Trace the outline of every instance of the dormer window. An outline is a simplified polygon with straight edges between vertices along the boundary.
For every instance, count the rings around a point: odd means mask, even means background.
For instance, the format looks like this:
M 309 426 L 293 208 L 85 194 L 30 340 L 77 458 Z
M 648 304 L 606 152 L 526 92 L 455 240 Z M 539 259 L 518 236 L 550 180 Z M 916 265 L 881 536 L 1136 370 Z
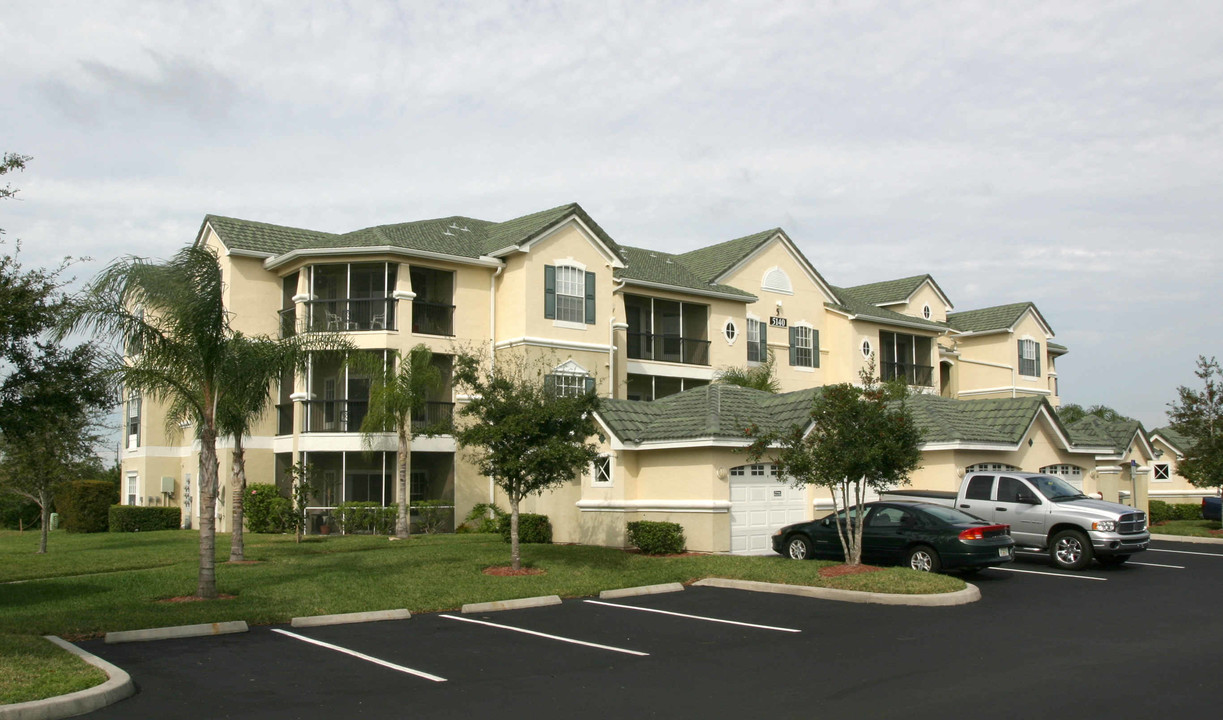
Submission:
M 1040 344 L 1034 340 L 1030 339 L 1020 339 L 1018 342 L 1019 364 L 1019 374 L 1023 376 L 1034 377 L 1040 377 Z
M 545 265 L 545 317 L 561 323 L 580 325 L 594 324 L 595 320 L 595 274 L 575 265 Z

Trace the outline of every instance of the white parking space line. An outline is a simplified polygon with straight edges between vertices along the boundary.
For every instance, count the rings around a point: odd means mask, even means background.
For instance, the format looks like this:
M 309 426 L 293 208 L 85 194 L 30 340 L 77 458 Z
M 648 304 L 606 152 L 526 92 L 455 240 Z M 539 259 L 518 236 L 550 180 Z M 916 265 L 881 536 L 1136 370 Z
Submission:
M 584 602 L 597 605 L 635 610 L 704 621 L 761 629 L 785 632 L 800 633 L 800 629 L 787 628 L 722 619 L 681 613 L 656 609 L 591 600 L 585 600 Z
M 1022 570 L 1011 568 L 997 567 L 993 567 L 988 569 L 1017 573 L 1042 575 L 1068 579 L 1075 579 L 1099 581 L 1107 581 L 1107 578 L 1103 578 L 1080 575 L 1070 575 L 1066 574 L 1026 570 Z
M 447 682 L 445 678 L 402 666 L 371 656 L 339 646 L 280 629 L 273 629 L 272 631 L 295 639 L 342 653 L 391 669 L 435 682 Z
M 1148 548 L 1147 552 L 1160 552 L 1182 554 L 1216 557 L 1223 557 L 1223 553 L 1216 553 L 1200 552 L 1186 551 L 1162 549 L 1152 548 Z
M 1133 565 L 1149 567 L 1155 567 L 1177 569 L 1186 569 L 1182 566 L 1150 563 L 1146 563 L 1131 561 L 1127 564 Z
M 438 617 L 459 621 L 483 625 L 487 626 L 531 635 L 573 644 L 638 656 L 648 656 L 649 653 L 610 646 L 534 631 L 516 627 L 468 618 L 443 614 Z

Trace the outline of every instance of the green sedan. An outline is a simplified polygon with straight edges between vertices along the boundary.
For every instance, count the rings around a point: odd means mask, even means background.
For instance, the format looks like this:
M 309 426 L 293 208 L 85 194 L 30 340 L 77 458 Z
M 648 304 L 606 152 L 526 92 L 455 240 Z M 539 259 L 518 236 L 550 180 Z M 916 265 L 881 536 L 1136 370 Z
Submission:
M 950 507 L 918 502 L 874 502 L 863 505 L 865 513 L 862 541 L 862 561 L 871 565 L 900 564 L 920 571 L 935 572 L 945 569 L 976 570 L 1013 561 L 1014 545 L 1009 526 L 992 524 Z M 833 516 L 791 525 L 779 529 L 772 538 L 773 550 L 793 560 L 816 557 L 843 559 L 843 551 Z M 856 508 L 838 513 L 842 519 L 848 514 L 854 523 Z

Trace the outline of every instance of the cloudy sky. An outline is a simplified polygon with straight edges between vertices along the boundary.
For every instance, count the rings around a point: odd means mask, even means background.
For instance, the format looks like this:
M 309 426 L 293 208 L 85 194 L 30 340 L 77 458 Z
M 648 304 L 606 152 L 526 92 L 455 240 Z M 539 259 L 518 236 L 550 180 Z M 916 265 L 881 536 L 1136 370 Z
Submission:
M 458 214 L 497 221 L 576 200 L 620 243 L 678 252 L 776 226 L 784 228 L 831 283 L 850 285 L 930 272 L 961 310 L 1032 299 L 1071 351 L 1058 365 L 1065 402 L 1108 404 L 1154 427 L 1180 384 L 1190 384 L 1196 355 L 1223 355 L 1223 233 L 1223 3 L 1023 3 L 399 2 L 70 2 L 6 0 L 0 8 L 0 148 L 34 157 L 27 171 L 12 178 L 21 199 L 0 204 L 0 227 L 23 241 L 26 264 L 49 264 L 65 254 L 95 259 L 77 269 L 83 278 L 122 253 L 164 257 L 192 239 L 206 212 L 329 231 Z

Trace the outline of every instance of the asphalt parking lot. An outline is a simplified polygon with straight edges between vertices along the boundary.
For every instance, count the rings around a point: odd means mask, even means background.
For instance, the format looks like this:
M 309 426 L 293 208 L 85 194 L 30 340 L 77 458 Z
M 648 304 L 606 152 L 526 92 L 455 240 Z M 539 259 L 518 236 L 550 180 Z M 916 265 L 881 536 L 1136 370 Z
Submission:
M 796 717 L 819 716 L 932 718 L 987 713 L 993 718 L 1095 717 L 1193 712 L 1214 714 L 1219 705 L 1218 658 L 1223 648 L 1223 545 L 1158 542 L 1126 566 L 1070 573 L 1057 570 L 1041 557 L 1027 557 L 969 578 L 982 592 L 982 601 L 965 606 L 933 608 L 868 605 L 710 588 L 616 600 L 571 599 L 560 605 L 476 615 L 422 614 L 409 620 L 313 628 L 255 627 L 247 634 L 107 646 L 96 640 L 80 645 L 130 672 L 140 692 L 88 718 L 537 717 Z

